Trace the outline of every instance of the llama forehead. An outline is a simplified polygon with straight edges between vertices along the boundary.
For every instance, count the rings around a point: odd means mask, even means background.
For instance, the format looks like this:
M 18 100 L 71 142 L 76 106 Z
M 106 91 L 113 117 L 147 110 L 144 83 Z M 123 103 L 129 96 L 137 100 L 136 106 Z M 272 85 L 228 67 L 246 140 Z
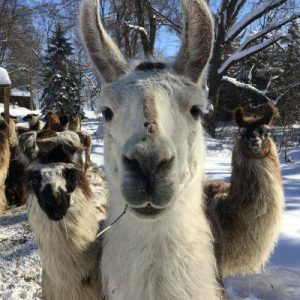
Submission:
M 55 183 L 58 185 L 64 185 L 66 181 L 64 175 L 64 170 L 73 167 L 72 165 L 64 163 L 58 163 L 60 164 L 55 163 L 51 163 L 46 165 L 38 163 L 35 163 L 28 168 L 28 171 L 38 171 L 41 176 L 41 188 L 42 188 L 47 184 L 51 183 Z
M 155 98 L 159 98 L 158 95 L 169 99 L 174 102 L 175 101 L 186 102 L 198 104 L 205 108 L 207 104 L 206 97 L 204 97 L 203 92 L 199 85 L 192 82 L 187 78 L 183 76 L 179 76 L 165 70 L 160 72 L 134 71 L 133 73 L 123 77 L 116 81 L 104 87 L 101 97 L 103 104 L 108 103 L 112 103 L 117 107 L 127 102 L 131 103 L 134 99 L 138 99 L 138 101 L 143 101 L 149 95 L 156 94 Z

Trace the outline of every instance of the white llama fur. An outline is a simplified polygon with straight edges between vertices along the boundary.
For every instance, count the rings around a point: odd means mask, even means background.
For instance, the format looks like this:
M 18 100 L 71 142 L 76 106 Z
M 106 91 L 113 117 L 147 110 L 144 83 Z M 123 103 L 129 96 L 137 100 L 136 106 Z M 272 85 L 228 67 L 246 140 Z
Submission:
M 98 229 L 98 222 L 106 218 L 106 211 L 102 204 L 98 205 L 103 207 L 101 211 L 96 209 L 95 205 L 96 199 L 87 199 L 78 186 L 72 194 L 70 206 L 63 220 L 57 222 L 50 220 L 40 207 L 34 193 L 30 192 L 27 203 L 29 223 L 35 235 L 39 248 L 39 252 L 43 269 L 43 280 L 42 284 L 43 296 L 46 300 L 72 300 L 101 299 L 101 287 L 99 284 L 99 276 L 97 268 L 97 262 L 99 258 L 100 247 L 96 237 Z M 31 170 L 44 168 L 44 172 L 48 173 L 51 178 L 52 175 L 54 163 L 46 167 L 39 164 L 34 164 L 29 167 Z M 104 201 L 103 191 L 103 187 L 98 183 L 97 193 L 103 196 L 101 200 Z M 63 179 L 55 181 L 57 185 L 64 185 Z M 98 182 L 102 181 L 101 177 L 98 175 Z M 88 279 L 89 283 L 82 283 Z M 62 169 L 66 164 L 61 164 Z

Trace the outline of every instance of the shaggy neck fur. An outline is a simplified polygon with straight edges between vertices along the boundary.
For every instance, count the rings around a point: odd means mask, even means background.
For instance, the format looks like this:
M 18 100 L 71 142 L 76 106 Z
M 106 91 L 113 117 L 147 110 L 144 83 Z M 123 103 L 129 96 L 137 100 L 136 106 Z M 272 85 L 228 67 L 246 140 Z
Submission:
M 105 299 L 132 300 L 146 299 L 151 300 L 191 300 L 202 299 L 211 300 L 220 299 L 218 285 L 216 281 L 216 264 L 213 251 L 211 231 L 201 206 L 202 192 L 202 186 L 199 180 L 203 175 L 202 164 L 198 163 L 198 168 L 194 173 L 187 176 L 175 203 L 169 212 L 157 221 L 146 221 L 137 219 L 128 212 L 104 237 L 101 268 Z M 108 224 L 124 210 L 124 202 L 115 185 L 110 180 L 110 205 L 111 211 Z M 204 157 L 199 145 L 199 157 Z
M 267 260 L 275 244 L 278 237 L 280 223 L 282 216 L 284 204 L 284 198 L 280 170 L 280 166 L 276 146 L 270 138 L 268 140 L 268 149 L 261 158 L 257 158 L 249 157 L 241 140 L 236 143 L 232 157 L 232 169 L 231 186 L 229 194 L 228 205 L 223 220 L 222 229 L 224 229 L 224 235 L 227 242 L 224 251 L 227 254 L 223 256 L 222 267 L 224 275 L 233 274 L 239 272 L 244 273 L 259 270 Z
M 100 290 L 97 267 L 97 263 L 99 256 L 99 246 L 96 240 L 98 225 L 95 207 L 91 201 L 86 198 L 79 188 L 72 195 L 72 204 L 63 220 L 56 222 L 49 220 L 45 213 L 41 209 L 34 194 L 29 195 L 28 201 L 29 215 L 29 222 L 35 234 L 40 250 L 39 252 L 43 268 L 43 293 L 46 299 L 76 299 L 80 300 L 89 299 L 100 299 Z

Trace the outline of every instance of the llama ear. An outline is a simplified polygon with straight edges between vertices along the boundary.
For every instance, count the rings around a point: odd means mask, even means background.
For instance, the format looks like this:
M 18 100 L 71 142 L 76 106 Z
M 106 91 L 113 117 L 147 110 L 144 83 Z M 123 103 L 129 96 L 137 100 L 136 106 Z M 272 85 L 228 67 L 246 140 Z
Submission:
M 197 82 L 200 81 L 211 56 L 214 38 L 214 22 L 210 11 L 204 0 L 181 0 L 184 20 L 184 24 L 183 41 L 175 62 L 174 68 L 177 73 L 190 77 L 193 82 Z
M 268 125 L 271 121 L 274 118 L 279 117 L 279 110 L 269 101 L 268 101 L 265 106 L 265 111 L 263 116 L 260 121 L 261 124 Z
M 241 127 L 245 126 L 244 113 L 244 112 L 243 108 L 239 107 L 241 108 L 237 108 L 235 112 L 235 120 L 238 126 Z
M 90 57 L 97 70 L 101 80 L 107 83 L 111 82 L 124 73 L 125 73 L 126 61 L 124 57 L 116 45 L 105 30 L 99 16 L 99 0 L 84 0 L 81 5 L 80 14 L 80 18 L 81 34 Z

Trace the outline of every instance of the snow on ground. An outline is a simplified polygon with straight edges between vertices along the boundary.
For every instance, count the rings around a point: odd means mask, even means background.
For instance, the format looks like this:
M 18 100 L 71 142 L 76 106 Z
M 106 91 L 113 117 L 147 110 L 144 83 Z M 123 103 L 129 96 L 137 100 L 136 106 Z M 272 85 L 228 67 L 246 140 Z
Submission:
M 244 277 L 238 276 L 225 279 L 229 300 L 300 300 L 300 150 L 293 150 L 288 153 L 293 163 L 287 164 L 282 163 L 282 171 L 286 200 L 286 208 L 279 242 L 268 264 L 263 272 Z M 0 300 L 40 299 L 41 270 L 37 250 L 32 233 L 28 227 L 26 213 L 24 207 L 6 212 L 0 219 Z M 206 171 L 208 179 L 223 179 L 228 181 L 230 177 L 230 167 L 232 143 L 222 140 L 213 140 L 207 136 L 207 144 L 208 150 L 206 162 Z M 103 165 L 103 146 L 101 128 L 97 116 L 91 112 L 87 114 L 90 119 L 83 123 L 83 129 L 89 131 L 93 137 L 92 160 L 97 165 Z M 17 109 L 13 112 L 19 116 L 26 115 L 29 111 L 25 109 Z

